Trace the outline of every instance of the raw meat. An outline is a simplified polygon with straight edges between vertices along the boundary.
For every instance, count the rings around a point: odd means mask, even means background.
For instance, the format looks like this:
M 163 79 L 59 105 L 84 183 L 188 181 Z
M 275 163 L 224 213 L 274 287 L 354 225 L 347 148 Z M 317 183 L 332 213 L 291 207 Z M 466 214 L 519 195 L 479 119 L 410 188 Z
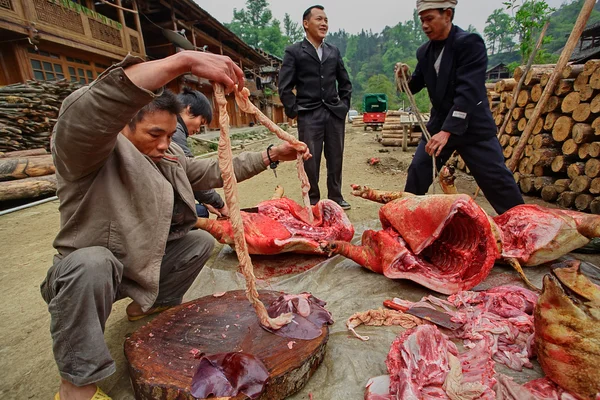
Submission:
M 358 334 L 354 329 L 360 325 L 375 326 L 400 326 L 406 329 L 411 328 L 424 323 L 421 319 L 412 315 L 399 311 L 381 308 L 376 310 L 375 309 L 362 312 L 358 312 L 349 317 L 346 323 L 347 328 L 358 338 L 364 341 L 369 341 L 369 337 Z
M 283 294 L 269 306 L 267 310 L 270 317 L 274 318 L 280 315 L 291 313 L 293 315 L 293 319 L 291 323 L 275 331 L 263 326 L 263 328 L 280 336 L 294 339 L 311 340 L 321 336 L 323 326 L 333 324 L 334 321 L 331 315 L 324 307 L 327 303 L 307 293 L 302 293 L 298 295 L 293 295 Z
M 389 376 L 389 393 L 385 392 L 384 387 L 387 377 L 377 377 L 368 382 L 365 398 L 373 400 L 400 399 L 454 399 L 495 399 L 492 388 L 495 383 L 493 368 L 494 364 L 485 348 L 489 343 L 483 342 L 467 354 L 459 355 L 456 346 L 433 325 L 422 325 L 415 328 L 407 330 L 395 339 L 386 360 Z
M 536 334 L 535 343 L 537 347 L 538 359 L 546 376 L 579 399 L 597 399 L 600 395 L 600 288 L 579 272 L 579 261 L 571 260 L 552 267 L 562 267 L 553 270 L 553 275 L 545 275 L 543 290 L 535 309 L 535 326 Z
M 384 203 L 380 211 L 381 231 L 364 231 L 361 246 L 332 241 L 322 247 L 330 253 L 343 255 L 373 271 L 394 279 L 398 278 L 409 279 L 438 292 L 448 294 L 470 289 L 487 277 L 496 259 L 501 258 L 513 266 L 529 286 L 537 290 L 529 281 L 521 269 L 521 265 L 532 266 L 557 259 L 571 251 L 588 243 L 591 238 L 600 236 L 600 216 L 565 210 L 548 209 L 535 205 L 519 205 L 492 219 L 466 195 L 454 194 L 415 196 L 409 193 L 380 191 L 353 184 L 353 195 Z
M 334 254 L 342 254 L 367 268 L 393 279 L 409 279 L 438 292 L 448 294 L 470 289 L 486 278 L 499 254 L 492 227 L 485 212 L 467 195 L 446 195 L 414 196 L 399 197 L 380 208 L 379 216 L 383 229 L 379 231 L 368 230 L 363 233 L 361 246 L 357 246 L 343 241 L 331 241 L 323 248 Z
M 451 316 L 453 321 L 464 324 L 461 328 L 453 332 L 454 336 L 463 340 L 466 348 L 475 347 L 480 341 L 489 339 L 490 346 L 489 351 L 494 360 L 507 366 L 512 369 L 520 371 L 524 367 L 532 368 L 529 359 L 533 354 L 534 325 L 533 318 L 533 312 L 538 296 L 530 290 L 514 286 L 503 286 L 480 292 L 463 291 L 449 297 L 447 301 L 433 296 L 424 297 L 420 302 L 413 303 L 400 299 L 393 299 L 396 303 L 408 308 L 414 305 L 426 307 L 439 307 Z
M 311 224 L 307 210 L 288 198 L 263 201 L 258 206 L 258 213 L 241 212 L 249 254 L 271 255 L 286 252 L 313 253 L 324 254 L 319 244 L 323 241 L 337 240 L 342 241 L 350 241 L 355 233 L 353 227 L 343 210 L 338 204 L 330 200 L 322 200 L 312 207 L 313 222 Z M 219 242 L 234 246 L 232 224 L 228 219 L 218 220 L 199 218 L 196 227 L 207 231 L 213 235 Z
M 590 239 L 578 231 L 578 225 L 575 216 L 579 218 L 578 214 L 586 214 L 574 212 L 567 212 L 555 209 L 544 208 L 537 205 L 519 205 L 494 218 L 494 220 L 502 232 L 502 257 L 517 259 L 522 265 L 529 266 L 539 265 L 546 262 L 555 260 L 561 256 L 588 243 Z
M 195 374 L 192 380 L 191 388 L 191 392 L 194 397 L 204 399 L 212 395 L 216 397 L 233 397 L 243 393 L 252 399 L 257 398 L 263 390 L 265 383 L 269 376 L 268 372 L 263 363 L 255 357 L 249 354 L 238 352 L 226 353 L 206 355 L 201 358 Z
M 496 375 L 497 383 L 495 388 L 496 394 L 496 400 L 576 400 L 576 398 L 557 385 L 547 378 L 541 378 L 528 382 L 524 385 L 520 385 L 512 380 L 511 378 L 501 374 Z

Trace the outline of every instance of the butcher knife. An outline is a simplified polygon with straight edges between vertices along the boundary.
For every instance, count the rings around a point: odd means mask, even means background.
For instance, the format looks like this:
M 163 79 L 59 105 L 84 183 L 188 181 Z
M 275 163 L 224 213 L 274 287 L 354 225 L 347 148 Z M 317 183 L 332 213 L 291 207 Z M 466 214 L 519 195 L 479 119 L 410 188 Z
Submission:
M 250 207 L 248 208 L 241 208 L 240 211 L 251 213 L 258 213 L 259 211 L 258 207 Z
M 452 321 L 449 314 L 431 308 L 415 306 L 408 308 L 397 303 L 391 300 L 386 300 L 382 303 L 385 307 L 404 312 L 422 319 L 426 320 L 446 329 L 455 330 L 463 326 L 463 324 Z

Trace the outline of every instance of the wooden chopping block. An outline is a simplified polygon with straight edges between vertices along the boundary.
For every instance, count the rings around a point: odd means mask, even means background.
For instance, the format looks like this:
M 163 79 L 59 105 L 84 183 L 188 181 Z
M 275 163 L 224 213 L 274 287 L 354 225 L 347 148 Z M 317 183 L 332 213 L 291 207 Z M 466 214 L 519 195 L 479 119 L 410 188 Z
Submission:
M 324 326 L 319 337 L 312 340 L 289 339 L 268 332 L 260 327 L 257 317 L 243 290 L 226 292 L 222 297 L 207 296 L 169 309 L 135 332 L 125 341 L 124 350 L 136 399 L 140 400 L 161 399 L 195 400 L 190 391 L 192 379 L 200 360 L 192 354 L 196 351 L 207 354 L 242 351 L 253 355 L 261 360 L 269 372 L 269 378 L 259 400 L 278 400 L 283 399 L 300 390 L 316 370 L 324 358 L 329 332 L 328 326 Z M 268 307 L 281 293 L 272 291 L 260 291 L 260 298 Z M 237 400 L 247 399 L 246 395 L 241 394 L 230 399 Z M 287 345 L 292 340 L 296 342 L 291 349 Z

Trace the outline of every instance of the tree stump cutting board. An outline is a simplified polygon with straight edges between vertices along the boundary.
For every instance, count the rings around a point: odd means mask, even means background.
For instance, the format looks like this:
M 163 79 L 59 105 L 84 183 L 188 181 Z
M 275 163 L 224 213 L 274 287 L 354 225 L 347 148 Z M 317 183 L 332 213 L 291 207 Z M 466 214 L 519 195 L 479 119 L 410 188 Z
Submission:
M 254 355 L 261 360 L 269 372 L 269 377 L 260 400 L 276 400 L 283 399 L 301 389 L 323 360 L 329 332 L 328 326 L 323 327 L 321 336 L 313 340 L 290 339 L 272 334 L 260 327 L 255 313 L 243 290 L 228 292 L 221 297 L 207 296 L 167 310 L 131 335 L 125 342 L 124 350 L 136 399 L 195 399 L 190 393 L 191 382 L 199 361 L 197 353 L 211 354 L 240 351 Z M 260 291 L 260 298 L 267 306 L 280 296 L 280 292 Z M 233 399 L 240 400 L 248 398 L 241 394 Z M 287 345 L 292 340 L 296 342 L 291 349 Z

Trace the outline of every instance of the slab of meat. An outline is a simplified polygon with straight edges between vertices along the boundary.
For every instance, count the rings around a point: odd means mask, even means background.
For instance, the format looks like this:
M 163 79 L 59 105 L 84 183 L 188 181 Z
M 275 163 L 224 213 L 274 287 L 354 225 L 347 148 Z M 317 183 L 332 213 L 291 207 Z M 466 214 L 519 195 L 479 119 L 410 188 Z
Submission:
M 545 275 L 543 290 L 535 309 L 535 317 L 536 343 L 539 362 L 546 376 L 579 399 L 596 399 L 600 397 L 600 287 L 589 281 L 579 270 L 579 260 L 570 260 L 555 267 L 566 267 L 554 269 L 553 275 Z
M 576 400 L 576 398 L 547 378 L 541 378 L 528 382 L 524 385 L 520 385 L 512 380 L 511 378 L 501 374 L 496 375 L 497 383 L 495 388 L 496 394 L 496 400 Z
M 350 241 L 355 233 L 353 227 L 343 210 L 338 204 L 330 200 L 322 200 L 312 207 L 312 213 L 313 221 L 311 222 L 307 210 L 289 198 L 283 198 L 264 201 L 259 204 L 257 213 L 241 212 L 249 254 L 273 255 L 285 252 L 310 253 L 324 254 L 320 245 L 321 241 Z M 234 246 L 234 237 L 231 223 L 228 219 L 218 220 L 199 218 L 195 227 L 208 231 L 220 242 Z
M 506 365 L 511 369 L 520 371 L 524 367 L 532 368 L 529 358 L 533 355 L 534 328 L 533 317 L 533 312 L 538 296 L 530 290 L 514 286 L 502 286 L 481 292 L 463 291 L 451 296 L 446 301 L 433 296 L 424 297 L 420 302 L 414 303 L 399 299 L 393 299 L 397 303 L 408 308 L 414 305 L 426 307 L 439 307 L 449 314 L 454 322 L 462 323 L 464 325 L 452 334 L 457 338 L 462 339 L 466 348 L 472 348 L 478 345 L 482 340 L 488 340 L 491 345 L 487 351 L 495 361 Z
M 261 361 L 252 355 L 239 352 L 224 353 L 209 355 L 203 355 L 192 380 L 191 388 L 191 392 L 194 397 L 203 399 L 212 396 L 220 398 L 225 397 L 234 397 L 241 393 L 243 393 L 252 399 L 256 398 L 262 393 L 265 383 L 269 376 L 267 369 Z
M 597 234 L 587 221 L 594 222 L 599 217 L 577 212 L 546 208 L 536 205 L 519 205 L 494 218 L 495 222 L 500 229 L 502 236 L 502 257 L 507 258 L 513 258 L 518 260 L 522 265 L 529 266 L 539 265 L 546 262 L 555 260 L 571 251 L 581 247 L 588 243 L 591 236 L 584 236 L 579 230 L 589 235 Z
M 389 376 L 389 392 L 385 393 L 384 386 L 387 378 L 379 377 L 369 381 L 365 398 L 370 400 L 401 399 L 405 400 L 420 399 L 495 399 L 492 388 L 495 383 L 493 367 L 494 363 L 485 350 L 486 342 L 465 354 L 459 355 L 456 346 L 433 325 L 422 325 L 399 334 L 392 344 L 386 360 Z
M 470 289 L 486 278 L 499 254 L 492 227 L 485 212 L 467 195 L 446 195 L 414 196 L 399 197 L 380 208 L 379 215 L 383 230 L 379 231 L 367 230 L 362 237 L 362 244 L 358 246 L 339 241 L 331 241 L 324 248 L 331 253 L 344 255 L 365 267 L 393 279 L 409 279 L 438 292 L 448 294 Z

